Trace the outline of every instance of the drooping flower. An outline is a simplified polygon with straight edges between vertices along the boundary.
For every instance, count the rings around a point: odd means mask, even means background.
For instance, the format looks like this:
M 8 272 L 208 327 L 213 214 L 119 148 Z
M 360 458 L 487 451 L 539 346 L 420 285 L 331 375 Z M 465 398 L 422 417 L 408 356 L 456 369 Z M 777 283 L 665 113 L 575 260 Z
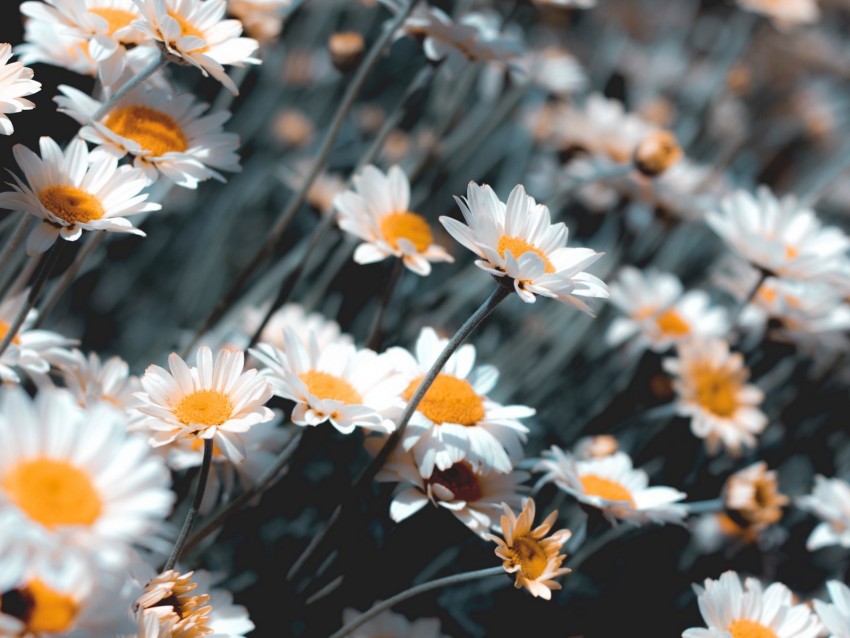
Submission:
M 827 478 L 817 474 L 812 494 L 801 497 L 797 500 L 798 506 L 816 515 L 822 522 L 817 525 L 808 537 L 806 547 L 811 551 L 830 546 L 839 545 L 846 548 L 850 548 L 850 483 L 839 478 Z
M 35 108 L 33 103 L 24 97 L 38 92 L 41 88 L 41 84 L 33 79 L 33 71 L 18 61 L 9 63 L 12 53 L 11 44 L 4 43 L 0 45 L 0 134 L 11 135 L 15 129 L 6 113 L 17 113 Z

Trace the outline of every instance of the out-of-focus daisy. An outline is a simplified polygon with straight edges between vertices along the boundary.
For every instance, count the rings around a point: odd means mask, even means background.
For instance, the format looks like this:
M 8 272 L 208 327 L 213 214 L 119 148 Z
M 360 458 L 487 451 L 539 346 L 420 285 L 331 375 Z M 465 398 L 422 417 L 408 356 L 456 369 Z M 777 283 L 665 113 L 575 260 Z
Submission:
M 560 567 L 567 555 L 558 553 L 561 548 L 571 536 L 569 529 L 562 529 L 547 536 L 557 518 L 557 511 L 553 511 L 538 527 L 532 529 L 535 513 L 535 504 L 533 499 L 527 498 L 521 512 L 517 517 L 507 505 L 503 505 L 504 513 L 501 518 L 501 526 L 504 539 L 490 534 L 489 539 L 497 543 L 496 555 L 503 559 L 505 572 L 516 574 L 515 587 L 520 588 L 524 586 L 533 596 L 551 600 L 551 591 L 561 589 L 561 585 L 552 579 L 570 573 L 571 569 Z
M 598 459 L 613 455 L 618 451 L 618 440 L 613 436 L 604 434 L 584 437 L 578 440 L 573 449 L 573 453 L 576 458 L 580 460 Z
M 399 487 L 390 505 L 390 517 L 397 522 L 401 522 L 416 513 L 429 503 L 447 509 L 475 533 L 486 537 L 492 529 L 497 528 L 502 502 L 518 510 L 522 504 L 522 493 L 528 490 L 519 486 L 530 477 L 526 472 L 514 471 L 504 474 L 492 471 L 479 474 L 467 461 L 458 461 L 445 470 L 435 469 L 429 478 L 423 478 L 411 453 L 397 447 L 375 478 L 379 481 L 399 483 Z M 369 451 L 377 454 L 383 442 L 377 437 L 366 441 Z
M 687 497 L 684 493 L 669 487 L 657 486 L 649 488 L 647 472 L 633 468 L 631 458 L 622 451 L 599 459 L 577 460 L 572 455 L 555 446 L 543 452 L 543 459 L 536 464 L 534 472 L 545 472 L 538 482 L 538 486 L 548 482 L 553 483 L 582 502 L 597 508 L 613 523 L 621 520 L 637 525 L 653 522 L 658 523 L 681 523 L 687 513 L 686 508 L 677 503 Z
M 829 638 L 850 638 L 850 588 L 839 580 L 827 581 L 826 586 L 831 599 L 831 604 L 818 600 L 813 601 L 815 609 L 821 621 L 829 633 Z
M 609 344 L 617 345 L 639 333 L 642 344 L 648 344 L 653 351 L 662 352 L 674 345 L 690 338 L 719 337 L 727 332 L 728 324 L 725 310 L 719 307 L 712 307 L 707 293 L 696 290 L 683 293 L 682 283 L 675 275 L 651 269 L 643 271 L 627 265 L 620 272 L 618 281 L 610 286 L 611 303 L 628 316 L 615 318 L 605 336 Z
M 800 206 L 794 197 L 776 198 L 768 187 L 761 186 L 755 196 L 743 190 L 737 190 L 722 201 L 720 209 L 709 214 L 706 219 L 710 227 L 729 245 L 752 264 L 770 274 L 790 279 L 834 279 L 841 276 L 839 271 L 848 264 L 847 251 L 850 246 L 850 239 L 838 227 L 822 226 L 814 211 Z
M 35 108 L 33 103 L 24 97 L 38 92 L 41 88 L 41 84 L 33 79 L 33 71 L 18 61 L 9 63 L 12 53 L 11 44 L 3 43 L 0 46 L 0 134 L 11 135 L 15 129 L 6 113 L 17 113 Z
M 135 395 L 141 402 L 136 409 L 146 416 L 140 424 L 150 432 L 152 446 L 162 446 L 179 439 L 199 438 L 214 441 L 214 448 L 234 463 L 241 463 L 245 457 L 245 449 L 238 434 L 248 432 L 253 425 L 272 420 L 275 414 L 265 405 L 272 396 L 271 384 L 254 369 L 244 371 L 244 353 L 221 349 L 213 360 L 211 349 L 203 345 L 197 352 L 196 367 L 190 367 L 177 354 L 172 353 L 168 360 L 170 372 L 156 365 L 150 365 L 141 379 L 143 390 Z
M 575 57 L 565 50 L 558 47 L 550 47 L 526 55 L 514 62 L 514 66 L 519 67 L 530 79 L 555 95 L 566 96 L 582 90 L 587 85 L 587 78 L 580 64 Z
M 693 586 L 697 593 L 700 611 L 708 628 L 691 628 L 683 631 L 682 638 L 716 638 L 720 636 L 735 638 L 816 638 L 820 632 L 820 623 L 806 604 L 794 604 L 794 596 L 786 586 L 776 582 L 764 589 L 758 580 L 751 578 L 744 579 L 743 587 L 739 575 L 733 571 L 727 571 L 717 580 L 706 579 L 704 587 Z
M 811 552 L 827 546 L 839 545 L 846 548 L 850 548 L 850 483 L 839 478 L 827 478 L 817 474 L 812 494 L 801 497 L 797 499 L 798 506 L 812 513 L 822 520 L 809 535 L 806 546 Z
M 60 353 L 54 357 L 54 365 L 58 368 L 67 388 L 82 407 L 91 407 L 104 402 L 126 411 L 136 403 L 134 393 L 142 389 L 138 377 L 129 374 L 129 365 L 117 355 L 103 361 L 94 351 L 87 355 L 77 349 Z
M 3 392 L 0 413 L 0 504 L 17 512 L 20 526 L 29 526 L 39 544 L 52 547 L 71 545 L 97 551 L 99 557 L 121 559 L 127 543 L 146 541 L 170 510 L 174 496 L 169 488 L 170 476 L 163 462 L 153 454 L 143 439 L 128 434 L 125 416 L 113 407 L 102 405 L 86 410 L 80 408 L 68 392 L 56 389 L 40 391 L 33 402 L 22 390 L 8 389 Z
M 353 339 L 350 335 L 343 333 L 338 323 L 317 312 L 307 313 L 301 305 L 289 302 L 273 313 L 262 332 L 259 340 L 282 350 L 285 349 L 284 340 L 284 334 L 286 330 L 293 330 L 302 342 L 308 342 L 310 333 L 314 335 L 319 348 L 323 349 L 332 343 L 353 344 Z M 259 326 L 266 313 L 267 308 L 250 307 L 245 309 L 241 329 L 246 336 L 252 335 Z
M 334 205 L 339 212 L 338 223 L 341 228 L 364 241 L 355 251 L 354 260 L 361 264 L 377 262 L 392 256 L 400 258 L 409 269 L 419 275 L 426 276 L 431 272 L 430 262 L 450 262 L 454 259 L 440 246 L 434 243 L 432 231 L 428 221 L 422 216 L 410 211 L 410 185 L 407 177 L 400 167 L 394 166 L 385 174 L 370 164 L 353 178 L 354 191 L 346 191 L 334 197 Z
M 588 9 L 596 6 L 596 0 L 532 0 L 532 2 L 542 8 L 576 9 Z
M 42 253 L 52 246 L 58 237 L 71 241 L 79 240 L 83 230 L 131 233 L 144 236 L 143 232 L 134 226 L 125 216 L 159 210 L 161 205 L 147 201 L 147 194 L 142 192 L 150 183 L 141 170 L 128 166 L 118 166 L 117 158 L 103 155 L 91 157 L 84 140 L 76 138 L 63 151 L 53 139 L 43 136 L 40 140 L 41 157 L 20 144 L 12 148 L 15 158 L 24 175 L 24 182 L 14 174 L 13 191 L 0 193 L 0 208 L 28 213 L 42 220 L 30 234 L 27 243 L 27 252 L 31 255 Z
M 520 184 L 513 189 L 506 204 L 501 202 L 489 185 L 480 186 L 470 181 L 466 198 L 455 197 L 467 224 L 444 216 L 440 218 L 447 231 L 458 241 L 479 256 L 476 265 L 496 277 L 510 277 L 513 281 L 514 289 L 523 301 L 533 303 L 539 294 L 572 305 L 592 315 L 590 307 L 576 296 L 608 298 L 608 289 L 604 282 L 582 270 L 604 255 L 587 248 L 567 248 L 568 230 L 564 223 L 552 224 L 548 207 L 537 203 Z
M 238 153 L 239 139 L 236 134 L 225 132 L 222 127 L 231 115 L 228 111 L 220 111 L 204 115 L 208 105 L 196 102 L 190 94 L 176 95 L 156 89 L 138 89 L 131 92 L 95 123 L 90 119 L 103 104 L 76 89 L 65 85 L 58 87 L 63 95 L 56 98 L 59 110 L 66 113 L 83 125 L 80 131 L 81 137 L 97 145 L 98 149 L 120 158 L 129 153 L 135 158 L 134 165 L 145 172 L 150 181 L 155 181 L 159 173 L 182 187 L 195 189 L 199 182 L 212 178 L 225 182 L 218 170 L 236 172 L 240 170 Z
M 439 619 L 435 618 L 418 619 L 414 621 L 410 621 L 402 615 L 389 611 L 385 611 L 358 627 L 349 634 L 350 638 L 384 638 L 393 637 L 416 638 L 450 638 L 441 632 Z M 359 617 L 362 613 L 352 608 L 348 608 L 343 611 L 343 624 L 347 625 Z
M 713 553 L 725 546 L 729 546 L 733 548 L 749 545 L 759 540 L 764 528 L 748 524 L 740 519 L 736 521 L 725 512 L 713 512 L 691 517 L 688 522 L 692 537 L 693 543 L 700 552 L 706 554 Z
M 293 5 L 293 0 L 227 0 L 227 12 L 240 20 L 248 34 L 261 42 L 267 42 L 273 40 L 279 36 L 282 29 L 284 18 Z
M 691 418 L 691 429 L 695 436 L 705 439 L 708 450 L 713 454 L 717 452 L 721 444 L 733 455 L 738 455 L 743 447 L 755 447 L 756 437 L 767 426 L 767 417 L 758 408 L 765 395 L 755 386 L 746 383 L 749 375 L 742 354 L 730 352 L 728 343 L 722 339 L 711 340 L 692 340 L 679 345 L 676 358 L 664 359 L 663 368 L 674 377 L 674 388 L 678 396 L 676 407 L 678 414 Z
M 250 352 L 268 367 L 264 372 L 277 395 L 296 402 L 292 417 L 293 424 L 315 426 L 328 421 L 339 431 L 346 434 L 351 433 L 357 426 L 385 431 L 392 429 L 393 425 L 384 415 L 391 406 L 400 383 L 390 378 L 392 371 L 388 359 L 368 349 L 358 349 L 349 343 L 330 343 L 320 349 L 316 335 L 312 333 L 304 341 L 292 330 L 285 330 L 284 335 L 284 350 L 263 342 Z
M 737 0 L 738 5 L 745 10 L 764 15 L 781 28 L 787 28 L 797 25 L 814 23 L 819 19 L 820 14 L 816 0 Z
M 235 95 L 239 91 L 224 69 L 224 65 L 242 66 L 247 63 L 259 64 L 259 60 L 251 56 L 259 48 L 259 43 L 251 38 L 239 37 L 242 32 L 242 24 L 237 20 L 225 20 L 226 0 L 134 0 L 142 13 L 143 19 L 135 23 L 136 27 L 161 43 L 167 53 L 199 69 L 205 75 L 211 75 Z
M 739 515 L 750 524 L 763 527 L 777 523 L 782 518 L 782 508 L 789 503 L 788 497 L 778 491 L 778 481 L 775 471 L 768 471 L 766 462 L 758 462 L 734 474 L 726 481 L 724 497 L 726 507 Z
M 492 366 L 475 366 L 475 346 L 466 343 L 453 354 L 426 393 L 410 420 L 401 442 L 404 450 L 412 450 L 422 476 L 429 479 L 434 469 L 447 470 L 456 462 L 465 460 L 478 470 L 485 471 L 492 469 L 504 473 L 510 471 L 514 461 L 522 457 L 522 445 L 529 430 L 518 420 L 535 415 L 534 408 L 517 405 L 502 406 L 486 396 L 493 390 L 498 380 L 498 371 Z M 440 338 L 432 328 L 423 328 L 417 340 L 414 355 L 402 348 L 390 348 L 386 355 L 392 359 L 402 385 L 400 409 L 411 399 L 424 377 L 446 345 L 448 340 Z

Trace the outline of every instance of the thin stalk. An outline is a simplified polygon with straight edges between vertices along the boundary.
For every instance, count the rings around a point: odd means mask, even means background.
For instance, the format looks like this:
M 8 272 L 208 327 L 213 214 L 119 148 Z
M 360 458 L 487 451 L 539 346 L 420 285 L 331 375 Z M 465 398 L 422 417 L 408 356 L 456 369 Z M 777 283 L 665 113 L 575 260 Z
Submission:
M 26 235 L 31 218 L 27 215 L 22 215 L 12 235 L 0 255 L 0 273 L 3 273 L 5 280 L 8 276 L 7 269 L 11 258 L 23 241 Z M 5 288 L 5 281 L 3 284 Z
M 91 118 L 92 121 L 98 121 L 103 117 L 130 92 L 139 86 L 154 74 L 164 68 L 169 62 L 168 58 L 160 54 L 150 62 L 148 66 L 144 68 L 138 73 L 124 84 L 105 102 L 94 113 Z
M 306 198 L 308 192 L 326 164 L 343 124 L 368 77 L 380 58 L 384 49 L 392 40 L 395 33 L 413 9 L 416 0 L 408 0 L 405 6 L 396 16 L 370 50 L 366 58 L 358 69 L 336 111 L 319 151 L 298 191 L 281 213 L 270 231 L 266 240 L 249 263 L 243 268 L 230 288 L 225 294 L 196 333 L 187 350 L 193 349 L 200 337 L 217 323 L 236 299 L 244 286 L 261 265 L 270 257 L 284 232 Z
M 333 634 L 329 638 L 343 638 L 379 614 L 404 601 L 432 590 L 437 589 L 501 574 L 505 574 L 503 566 L 498 566 L 454 575 L 438 579 L 412 587 L 384 601 L 378 603 Z
M 172 570 L 180 557 L 198 514 L 203 498 L 210 470 L 213 453 L 213 439 L 204 439 L 204 447 L 202 464 L 194 497 L 181 530 L 170 555 L 165 565 L 161 571 L 167 571 Z
M 404 262 L 400 259 L 395 259 L 387 282 L 383 288 L 382 293 L 366 345 L 368 349 L 377 351 L 381 344 L 383 333 L 383 322 L 386 310 L 394 292 L 401 278 L 404 268 Z
M 724 500 L 720 499 L 709 500 L 682 504 L 687 508 L 688 515 L 718 512 L 725 510 Z
M 6 292 L 4 297 L 11 298 L 17 295 L 22 291 L 37 269 L 40 261 L 35 259 L 29 259 L 21 272 L 20 272 Z

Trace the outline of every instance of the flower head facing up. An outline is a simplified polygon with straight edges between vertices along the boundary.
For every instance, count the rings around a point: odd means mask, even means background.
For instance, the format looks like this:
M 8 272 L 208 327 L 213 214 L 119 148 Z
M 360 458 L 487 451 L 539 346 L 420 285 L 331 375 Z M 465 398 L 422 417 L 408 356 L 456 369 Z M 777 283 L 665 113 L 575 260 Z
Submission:
M 548 208 L 527 195 L 523 186 L 519 185 L 513 189 L 506 204 L 500 201 L 490 186 L 480 186 L 470 181 L 466 198 L 455 197 L 467 224 L 444 216 L 439 220 L 455 239 L 479 256 L 476 265 L 496 277 L 513 279 L 513 288 L 524 302 L 533 303 L 538 294 L 570 304 L 589 314 L 593 314 L 589 306 L 577 297 L 608 298 L 608 288 L 599 278 L 582 271 L 603 255 L 587 248 L 567 248 L 568 228 L 562 223 L 552 224 Z
M 391 256 L 401 259 L 407 268 L 423 277 L 431 273 L 431 262 L 450 262 L 454 259 L 440 246 L 434 243 L 432 230 L 427 220 L 419 214 L 410 211 L 410 183 L 401 168 L 394 166 L 385 174 L 370 164 L 353 178 L 354 190 L 341 193 L 334 198 L 334 205 L 339 212 L 340 228 L 365 241 L 355 250 L 354 260 L 362 264 L 377 262 Z
M 237 435 L 248 431 L 253 425 L 273 420 L 274 414 L 265 404 L 272 398 L 272 387 L 255 369 L 244 371 L 244 353 L 221 349 L 213 361 L 212 351 L 205 346 L 198 349 L 196 367 L 189 367 L 176 353 L 169 356 L 169 371 L 155 365 L 149 366 L 141 380 L 143 391 L 135 395 L 141 402 L 136 409 L 145 416 L 141 424 L 150 432 L 152 445 L 161 446 L 183 438 L 211 439 L 220 453 L 235 463 L 241 463 L 245 457 L 243 442 Z
M 839 478 L 827 478 L 818 474 L 815 478 L 815 484 L 812 494 L 801 497 L 797 500 L 798 506 L 814 514 L 822 520 L 809 535 L 806 546 L 811 551 L 834 545 L 839 545 L 845 548 L 850 548 L 850 483 Z
M 570 573 L 571 569 L 560 567 L 567 555 L 558 553 L 561 548 L 571 536 L 571 531 L 563 529 L 548 535 L 557 517 L 557 511 L 553 511 L 538 527 L 532 529 L 535 513 L 535 504 L 533 499 L 527 498 L 520 514 L 516 516 L 509 506 L 503 504 L 504 513 L 501 518 L 501 525 L 504 539 L 490 534 L 489 539 L 497 543 L 496 555 L 503 559 L 505 572 L 516 574 L 515 588 L 525 587 L 533 596 L 551 600 L 551 591 L 561 589 L 561 585 L 552 579 Z
M 41 88 L 41 84 L 33 79 L 33 71 L 25 66 L 20 62 L 9 62 L 12 55 L 11 44 L 3 43 L 0 46 L 0 134 L 11 135 L 15 129 L 6 113 L 17 113 L 35 108 L 33 103 L 24 97 L 38 92 Z
M 728 509 L 738 513 L 747 523 L 760 527 L 765 527 L 776 523 L 782 518 L 782 508 L 789 503 L 789 498 L 778 491 L 778 480 L 775 471 L 768 471 L 766 462 L 758 462 L 732 475 L 728 480 L 725 487 L 725 504 Z

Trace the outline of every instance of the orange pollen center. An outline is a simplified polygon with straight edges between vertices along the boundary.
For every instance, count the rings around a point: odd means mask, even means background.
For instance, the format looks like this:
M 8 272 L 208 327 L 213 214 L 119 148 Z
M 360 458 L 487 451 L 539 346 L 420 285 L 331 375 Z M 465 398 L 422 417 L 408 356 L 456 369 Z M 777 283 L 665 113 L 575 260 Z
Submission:
M 582 486 L 586 495 L 599 497 L 611 501 L 627 502 L 634 507 L 634 501 L 630 491 L 619 483 L 599 476 L 594 474 L 588 474 L 580 477 Z
M 39 195 L 39 200 L 48 211 L 58 218 L 70 224 L 85 223 L 102 218 L 105 212 L 99 200 L 94 196 L 76 187 L 68 185 L 58 185 L 45 188 Z
M 731 417 L 736 411 L 738 407 L 738 401 L 737 397 L 738 385 L 735 379 L 722 371 L 706 367 L 702 367 L 693 371 L 693 378 L 696 391 L 696 400 L 704 408 L 720 417 Z
M 667 335 L 679 337 L 686 335 L 690 333 L 690 326 L 675 309 L 670 309 L 662 314 L 656 319 L 656 323 L 661 332 Z
M 156 157 L 172 152 L 185 152 L 188 147 L 188 141 L 183 131 L 177 121 L 167 114 L 149 107 L 141 105 L 132 105 L 113 110 L 103 124 L 116 134 L 134 141 L 144 150 Z
M 757 622 L 751 620 L 744 619 L 735 621 L 729 626 L 728 630 L 731 634 L 733 638 L 777 638 L 777 634 L 772 630 Z
M 787 245 L 785 248 L 785 255 L 788 260 L 792 260 L 796 259 L 799 254 L 798 250 L 795 246 Z
M 510 548 L 513 554 L 513 563 L 520 565 L 520 571 L 524 577 L 530 580 L 535 580 L 541 576 L 545 571 L 548 564 L 548 558 L 547 553 L 543 546 L 535 539 L 530 536 L 522 536 L 515 539 Z
M 206 41 L 206 38 L 205 34 L 178 14 L 168 11 L 167 15 L 177 21 L 181 30 L 181 37 L 195 37 Z M 185 52 L 190 53 L 201 53 L 207 51 L 209 47 L 205 44 L 204 46 Z
M 312 370 L 300 375 L 300 379 L 307 385 L 308 391 L 317 398 L 338 401 L 348 405 L 357 404 L 362 404 L 363 400 L 358 391 L 346 380 L 330 374 L 323 372 Z
M 486 416 L 482 398 L 478 395 L 467 381 L 447 374 L 439 374 L 424 396 L 417 409 L 435 424 L 452 423 L 467 426 L 475 426 Z M 412 398 L 423 378 L 419 377 L 411 382 L 403 393 L 403 398 L 408 401 Z
M 72 597 L 55 591 L 36 578 L 22 588 L 9 591 L 0 595 L 0 608 L 4 613 L 19 619 L 26 625 L 26 635 L 47 633 L 52 634 L 63 634 L 71 629 L 78 613 L 79 607 L 77 603 Z
M 10 328 L 9 324 L 1 320 L 0 321 L 0 340 L 4 339 Z M 20 345 L 21 342 L 19 336 L 16 335 L 12 340 L 13 345 Z
M 435 469 L 428 483 L 442 485 L 451 491 L 454 495 L 455 499 L 470 502 L 478 501 L 482 496 L 481 486 L 478 478 L 467 462 L 459 462 L 444 470 Z
M 31 519 L 49 528 L 70 525 L 93 525 L 101 515 L 102 505 L 100 496 L 88 474 L 66 461 L 42 458 L 23 462 L 13 467 L 0 481 L 0 487 L 15 505 L 25 512 Z
M 214 390 L 199 390 L 183 397 L 173 411 L 174 415 L 182 424 L 187 425 L 219 426 L 231 418 L 234 406 L 227 394 Z
M 497 248 L 499 255 L 504 259 L 506 251 L 510 251 L 514 259 L 518 259 L 523 254 L 527 252 L 532 252 L 543 260 L 545 273 L 555 273 L 555 268 L 544 253 L 539 249 L 522 238 L 503 235 L 500 237 Z
M 421 216 L 415 213 L 404 211 L 406 212 L 394 212 L 382 217 L 379 222 L 380 232 L 387 243 L 395 250 L 399 249 L 398 243 L 400 239 L 404 239 L 412 243 L 418 253 L 424 252 L 432 244 L 433 238 L 431 229 L 427 221 Z
M 128 26 L 139 17 L 133 13 L 125 10 L 106 7 L 89 9 L 89 13 L 94 14 L 106 20 L 108 24 L 108 35 L 112 36 L 115 32 Z

